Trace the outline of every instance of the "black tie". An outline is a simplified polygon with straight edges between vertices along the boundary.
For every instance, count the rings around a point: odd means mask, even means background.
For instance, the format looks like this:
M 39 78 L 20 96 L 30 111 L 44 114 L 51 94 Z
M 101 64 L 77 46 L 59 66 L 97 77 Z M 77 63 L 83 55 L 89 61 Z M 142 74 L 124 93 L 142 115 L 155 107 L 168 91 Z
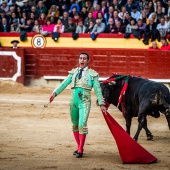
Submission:
M 83 68 L 82 70 L 81 68 L 78 76 L 78 79 L 81 79 L 82 75 Z

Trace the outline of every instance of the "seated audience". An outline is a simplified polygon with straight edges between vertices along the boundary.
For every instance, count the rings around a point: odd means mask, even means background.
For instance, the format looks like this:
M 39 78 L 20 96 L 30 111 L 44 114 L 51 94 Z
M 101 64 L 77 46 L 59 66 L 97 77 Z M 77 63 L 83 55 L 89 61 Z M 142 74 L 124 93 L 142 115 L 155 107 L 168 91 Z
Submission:
M 34 20 L 34 25 L 32 29 L 32 32 L 36 33 L 40 33 L 42 29 L 42 26 L 40 26 L 38 20 Z
M 148 50 L 160 50 L 158 47 L 156 42 L 154 41 L 152 41 L 152 46 L 148 47 Z
M 91 21 L 90 19 L 88 27 L 86 27 L 85 33 L 87 33 L 91 34 L 92 31 L 94 27 L 94 23 L 92 19 Z
M 161 42 L 162 46 L 161 45 L 161 50 L 165 51 L 169 51 L 170 49 L 170 44 L 168 44 L 167 40 L 165 38 L 161 38 Z
M 76 33 L 85 33 L 86 28 L 83 24 L 83 21 L 81 20 L 79 20 L 78 25 L 76 28 Z
M 61 20 L 60 17 L 57 21 L 57 23 L 54 27 L 54 31 L 53 32 L 63 33 L 64 31 L 64 25 L 63 25 Z
M 157 28 L 157 24 L 154 22 L 153 18 L 150 18 L 149 20 L 149 24 L 147 24 L 144 32 L 144 37 L 143 42 L 146 46 L 147 44 L 148 46 L 149 38 L 151 38 L 151 41 L 155 41 L 158 36 L 157 34 L 158 34 Z
M 114 31 L 115 24 L 113 18 L 109 18 L 108 23 L 110 23 L 106 26 L 105 31 L 105 33 L 113 33 Z
M 21 31 L 20 28 L 21 25 L 19 23 L 17 19 L 13 19 L 12 23 L 10 27 L 10 32 L 20 32 Z
M 0 32 L 10 32 L 10 26 L 7 22 L 7 19 L 6 18 L 2 18 L 2 24 L 0 26 Z
M 73 22 L 71 17 L 68 18 L 68 23 L 65 27 L 64 32 L 67 33 L 71 33 L 76 31 L 76 24 Z
M 51 24 L 51 21 L 48 19 L 44 25 L 42 26 L 42 30 L 43 32 L 48 31 L 50 33 L 54 32 L 54 30 L 55 24 Z
M 25 25 L 20 25 L 21 32 L 22 31 L 31 32 L 33 27 L 32 22 L 32 21 L 29 17 L 29 20 L 28 18 Z
M 103 33 L 105 29 L 105 24 L 100 21 L 102 20 L 98 19 L 96 21 L 96 25 L 95 23 L 93 30 L 92 29 L 92 33 L 96 34 Z
M 115 24 L 114 29 L 113 27 L 112 33 L 117 34 L 121 34 L 125 33 L 125 28 L 122 24 L 121 26 L 121 22 L 119 21 L 118 20 Z
M 50 8 L 49 13 L 48 11 L 47 18 L 48 18 L 52 16 L 58 18 L 60 16 L 59 11 L 56 5 L 52 5 Z

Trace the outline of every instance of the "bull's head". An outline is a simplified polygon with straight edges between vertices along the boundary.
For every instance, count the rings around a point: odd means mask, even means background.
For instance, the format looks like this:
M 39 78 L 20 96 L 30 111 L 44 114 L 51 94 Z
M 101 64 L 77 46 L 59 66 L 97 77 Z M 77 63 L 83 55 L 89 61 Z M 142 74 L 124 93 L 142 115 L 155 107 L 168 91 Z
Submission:
M 105 102 L 109 103 L 110 104 L 112 103 L 113 105 L 113 99 L 116 99 L 116 97 L 114 93 L 116 88 L 116 76 L 115 74 L 106 80 L 104 80 L 101 84 L 102 93 L 105 100 Z

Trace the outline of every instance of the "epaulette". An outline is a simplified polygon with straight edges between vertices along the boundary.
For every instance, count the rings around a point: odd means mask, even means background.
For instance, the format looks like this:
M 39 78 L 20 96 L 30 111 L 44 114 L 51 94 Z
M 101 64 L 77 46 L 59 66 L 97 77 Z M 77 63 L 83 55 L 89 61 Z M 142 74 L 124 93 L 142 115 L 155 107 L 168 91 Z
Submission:
M 71 70 L 67 72 L 70 74 L 74 74 L 77 70 L 79 68 L 74 68 Z
M 95 70 L 91 69 L 89 69 L 89 74 L 93 77 L 99 76 L 98 75 L 98 74 Z

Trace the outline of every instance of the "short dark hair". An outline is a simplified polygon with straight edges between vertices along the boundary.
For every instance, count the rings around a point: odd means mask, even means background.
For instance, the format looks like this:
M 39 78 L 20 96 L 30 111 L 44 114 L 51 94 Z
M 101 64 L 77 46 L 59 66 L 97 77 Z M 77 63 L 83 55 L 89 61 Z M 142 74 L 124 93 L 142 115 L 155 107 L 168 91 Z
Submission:
M 81 52 L 79 56 L 79 58 L 81 54 L 82 56 L 82 54 L 87 56 L 88 61 L 90 58 L 89 54 L 85 52 Z

